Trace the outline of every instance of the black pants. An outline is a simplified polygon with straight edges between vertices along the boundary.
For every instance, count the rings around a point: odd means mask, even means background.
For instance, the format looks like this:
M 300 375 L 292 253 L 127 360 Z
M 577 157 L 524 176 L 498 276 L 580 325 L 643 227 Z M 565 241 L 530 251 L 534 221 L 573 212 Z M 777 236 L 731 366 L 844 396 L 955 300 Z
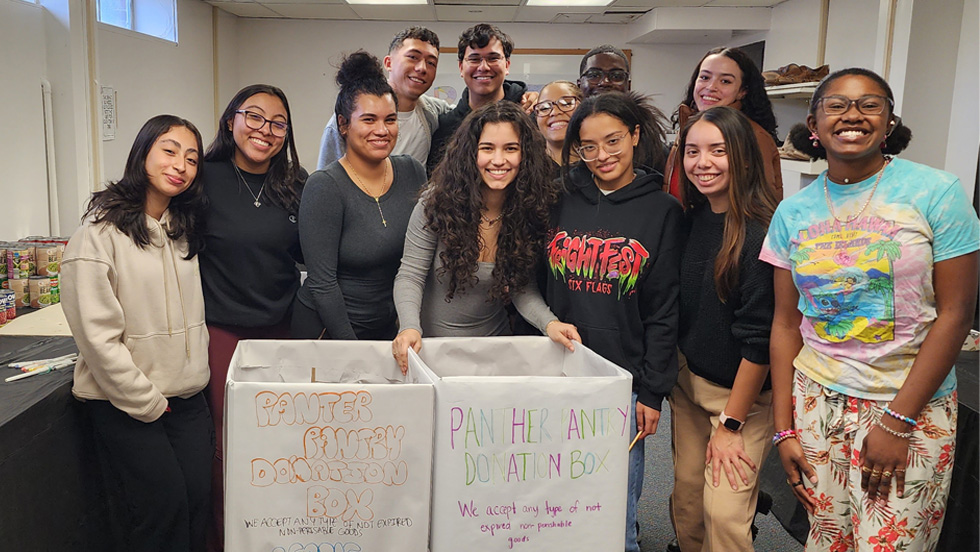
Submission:
M 169 398 L 170 410 L 153 423 L 144 423 L 132 418 L 106 401 L 88 401 L 84 403 L 91 417 L 100 449 L 104 454 L 105 479 L 111 495 L 120 496 L 123 519 L 118 520 L 127 551 L 166 552 L 204 551 L 206 522 L 209 514 L 211 463 L 214 452 L 214 428 L 203 392 L 188 399 Z
M 308 307 L 297 299 L 293 305 L 293 310 L 291 322 L 291 334 L 294 339 L 332 339 L 317 311 Z M 390 341 L 397 335 L 397 325 L 394 319 L 388 324 L 382 328 L 365 328 L 354 324 L 353 329 L 358 340 L 375 340 Z

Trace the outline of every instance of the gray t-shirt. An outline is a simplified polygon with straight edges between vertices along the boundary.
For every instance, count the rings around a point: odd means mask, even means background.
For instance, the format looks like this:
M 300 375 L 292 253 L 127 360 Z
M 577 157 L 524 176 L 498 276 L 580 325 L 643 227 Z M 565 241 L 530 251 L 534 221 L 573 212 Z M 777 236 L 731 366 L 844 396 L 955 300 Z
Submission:
M 476 273 L 478 283 L 462 292 L 457 292 L 451 302 L 446 302 L 448 277 L 441 278 L 436 274 L 441 266 L 440 253 L 444 251 L 444 246 L 433 232 L 425 225 L 424 199 L 417 203 L 409 221 L 401 264 L 395 279 L 394 298 L 400 325 L 399 330 L 416 329 L 425 337 L 460 337 L 506 335 L 510 334 L 510 325 L 502 300 L 488 301 L 488 291 L 492 283 L 493 263 L 481 262 Z M 532 283 L 519 292 L 511 294 L 511 298 L 519 313 L 544 334 L 548 323 L 556 318 L 545 303 L 537 287 Z
M 299 221 L 299 236 L 306 263 L 308 276 L 298 293 L 298 301 L 317 312 L 331 339 L 357 339 L 358 335 L 392 326 L 395 315 L 392 294 L 392 287 L 402 254 L 405 232 L 419 189 L 426 182 L 426 174 L 421 164 L 409 156 L 391 156 L 393 179 L 390 188 L 376 201 L 353 182 L 339 162 L 334 162 L 324 170 L 314 172 L 307 181 L 300 206 Z
M 419 99 L 414 110 L 398 113 L 399 133 L 391 155 L 410 155 L 424 165 L 426 162 L 431 144 L 432 135 L 438 127 L 438 115 L 450 111 L 453 106 L 441 99 L 423 95 Z M 345 142 L 338 128 L 337 118 L 334 113 L 326 126 L 321 139 L 317 169 L 321 170 L 344 155 L 346 150 Z

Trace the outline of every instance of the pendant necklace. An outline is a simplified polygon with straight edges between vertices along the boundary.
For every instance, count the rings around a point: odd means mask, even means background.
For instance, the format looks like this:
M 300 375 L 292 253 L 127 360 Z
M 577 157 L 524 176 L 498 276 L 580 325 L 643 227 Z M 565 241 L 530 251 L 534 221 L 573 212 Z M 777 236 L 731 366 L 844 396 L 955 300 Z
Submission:
M 257 194 L 253 193 L 250 187 L 234 160 L 232 160 L 232 164 L 240 180 L 245 186 L 249 193 L 254 199 L 253 205 L 257 208 L 261 207 L 262 204 L 259 198 L 260 198 L 264 190 L 266 182 L 264 180 Z
M 852 216 L 842 220 L 836 215 L 830 196 L 827 183 L 829 174 L 824 176 L 824 190 L 827 205 L 831 215 L 838 223 L 847 224 L 855 220 L 860 217 L 868 206 L 879 184 L 885 170 L 891 159 L 887 156 L 878 174 L 871 191 L 867 199 L 857 213 Z M 849 183 L 848 179 L 845 179 L 845 183 Z
M 387 223 L 380 204 L 380 198 L 385 192 L 387 188 L 388 160 L 386 159 L 384 163 L 384 170 L 380 193 L 376 196 L 370 193 L 369 189 L 365 185 L 355 170 L 349 160 L 345 159 L 347 162 L 347 167 L 355 178 L 360 189 L 366 193 L 369 197 L 373 198 L 378 208 L 384 227 L 387 227 Z
M 491 226 L 502 219 L 503 214 L 502 212 L 492 219 L 488 217 L 481 212 L 481 219 L 489 225 L 487 226 Z

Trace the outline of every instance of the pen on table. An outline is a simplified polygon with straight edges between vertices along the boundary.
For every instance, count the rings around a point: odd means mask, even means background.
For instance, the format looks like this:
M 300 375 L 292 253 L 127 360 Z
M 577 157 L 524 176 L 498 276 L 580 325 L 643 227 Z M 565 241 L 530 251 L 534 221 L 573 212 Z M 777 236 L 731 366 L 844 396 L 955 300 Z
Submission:
M 24 368 L 56 362 L 70 358 L 74 358 L 77 357 L 77 353 L 70 353 L 62 356 L 45 359 L 41 359 L 29 361 L 25 361 L 9 363 L 7 367 L 14 368 Z
M 6 382 L 11 382 L 26 378 L 28 377 L 53 371 L 72 365 L 76 362 L 76 359 L 65 359 L 60 361 L 50 364 L 42 368 L 9 377 L 4 380 Z
M 66 358 L 50 360 L 49 361 L 37 362 L 26 367 L 19 368 L 23 372 L 31 372 L 42 369 L 50 365 L 65 362 L 73 362 L 77 360 L 77 355 L 72 355 Z
M 629 445 L 628 451 L 629 453 L 638 441 L 642 433 L 638 432 L 636 436 Z

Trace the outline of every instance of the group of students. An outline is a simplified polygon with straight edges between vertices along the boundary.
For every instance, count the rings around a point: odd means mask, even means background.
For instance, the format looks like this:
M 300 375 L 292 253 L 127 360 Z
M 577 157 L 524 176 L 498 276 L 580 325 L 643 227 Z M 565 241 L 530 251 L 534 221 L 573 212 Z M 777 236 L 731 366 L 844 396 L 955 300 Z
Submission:
M 346 56 L 338 71 L 335 116 L 325 129 L 319 169 L 308 177 L 297 159 L 288 101 L 278 87 L 246 86 L 228 103 L 207 152 L 193 123 L 171 116 L 153 117 L 137 135 L 122 178 L 92 196 L 84 222 L 67 246 L 62 267 L 62 303 L 80 351 L 73 393 L 85 402 L 110 467 L 105 476 L 122 490 L 130 550 L 204 550 L 208 521 L 213 529 L 210 550 L 221 549 L 222 512 L 221 437 L 224 384 L 231 355 L 240 339 L 275 338 L 391 340 L 394 359 L 405 371 L 409 347 L 419 351 L 423 337 L 507 335 L 529 325 L 569 349 L 580 342 L 633 374 L 634 437 L 656 433 L 664 398 L 671 404 L 675 482 L 670 508 L 681 551 L 751 551 L 759 468 L 772 446 L 778 450 L 791 489 L 812 516 L 808 550 L 867 550 L 886 542 L 896 550 L 932 550 L 939 536 L 951 475 L 956 412 L 953 360 L 973 318 L 980 226 L 955 176 L 890 156 L 907 147 L 911 134 L 894 113 L 894 96 L 885 80 L 867 69 L 847 69 L 830 74 L 815 90 L 806 123 L 790 131 L 797 149 L 828 161 L 828 170 L 803 191 L 783 201 L 772 111 L 757 67 L 737 48 L 711 49 L 697 65 L 674 119 L 679 138 L 668 148 L 665 115 L 629 88 L 629 60 L 613 46 L 600 46 L 583 57 L 579 80 L 550 83 L 535 94 L 505 79 L 513 44 L 496 26 L 482 24 L 459 37 L 459 68 L 468 88 L 455 107 L 424 95 L 436 74 L 439 38 L 418 26 L 396 36 L 383 62 L 362 51 Z M 644 446 L 630 451 L 625 550 L 639 551 L 636 509 L 641 490 Z M 297 263 L 305 263 L 308 275 L 301 287 Z

